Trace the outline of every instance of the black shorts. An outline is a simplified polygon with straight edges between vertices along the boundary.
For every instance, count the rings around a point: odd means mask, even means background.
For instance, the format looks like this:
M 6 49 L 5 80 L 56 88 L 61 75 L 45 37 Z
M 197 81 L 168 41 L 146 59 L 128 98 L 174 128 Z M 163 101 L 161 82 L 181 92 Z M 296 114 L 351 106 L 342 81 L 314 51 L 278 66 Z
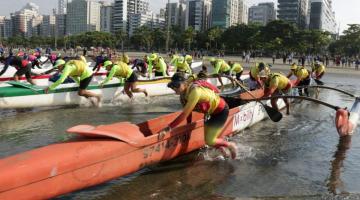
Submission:
M 241 78 L 243 71 L 239 73 L 236 73 L 236 79 L 240 81 L 241 81 Z
M 210 118 L 211 119 L 205 120 L 205 126 L 210 127 L 218 128 L 219 127 L 223 127 L 225 123 L 227 120 L 229 113 L 229 109 L 228 105 L 226 105 L 223 110 L 219 113 L 211 115 Z
M 229 71 L 223 72 L 222 71 L 221 75 L 228 75 L 229 77 L 230 73 L 230 69 Z
M 31 79 L 31 72 L 32 64 L 30 63 L 24 67 L 19 68 L 15 74 L 16 75 L 20 77 L 24 75 L 25 75 L 27 79 Z
M 87 78 L 81 81 L 80 80 L 80 84 L 79 89 L 85 90 L 89 85 L 93 77 L 94 76 L 91 76 Z
M 155 71 L 155 77 L 163 76 L 163 73 L 161 72 Z
M 135 72 L 132 72 L 132 73 L 129 78 L 128 78 L 124 81 L 127 83 L 133 83 L 138 81 L 138 80 L 137 76 Z

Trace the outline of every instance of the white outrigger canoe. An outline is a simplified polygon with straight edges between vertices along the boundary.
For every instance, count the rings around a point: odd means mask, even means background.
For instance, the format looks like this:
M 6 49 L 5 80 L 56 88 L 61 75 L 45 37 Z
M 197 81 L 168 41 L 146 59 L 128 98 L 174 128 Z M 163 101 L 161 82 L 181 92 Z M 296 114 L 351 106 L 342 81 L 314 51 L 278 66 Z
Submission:
M 27 108 L 38 107 L 61 106 L 72 105 L 89 104 L 89 100 L 83 97 L 78 96 L 78 83 L 64 84 L 47 94 L 45 94 L 44 89 L 46 87 L 33 86 L 29 84 L 14 82 L 7 82 L 13 86 L 0 87 L 0 108 Z M 97 87 L 100 84 L 90 85 L 87 89 L 102 96 L 102 101 L 107 103 L 108 102 L 127 100 L 128 96 L 122 93 L 125 84 L 119 83 L 119 79 L 113 79 L 111 83 L 107 84 L 102 88 Z M 166 86 L 170 80 L 170 77 L 161 78 L 150 80 L 139 80 L 138 87 L 147 90 L 149 96 L 158 96 L 172 94 L 175 92 Z M 217 78 L 209 78 L 208 81 L 214 85 L 221 86 Z M 232 83 L 229 79 L 222 77 L 223 85 L 227 85 Z M 134 97 L 145 96 L 141 93 L 135 93 Z M 249 75 L 244 75 L 242 79 L 247 79 Z
M 5 82 L 12 81 L 13 81 L 13 77 L 16 72 L 15 68 L 11 66 L 10 66 L 4 74 L 0 76 L 0 88 L 9 86 L 11 86 Z M 52 84 L 49 80 L 52 75 L 40 75 L 38 76 L 34 76 L 32 77 L 37 86 L 48 86 Z M 97 84 L 104 79 L 107 74 L 107 71 L 103 68 L 101 68 L 100 71 L 96 72 L 93 77 L 91 84 Z M 32 72 L 36 74 L 40 74 L 45 72 L 52 68 L 52 64 L 47 64 L 42 66 L 42 69 L 37 69 L 39 68 L 32 69 Z M 204 62 L 195 62 L 191 65 L 192 69 L 197 69 L 201 67 L 203 63 Z M 95 64 L 94 62 L 88 62 L 88 65 L 91 69 Z M 21 77 L 21 82 L 26 82 L 26 78 L 25 77 Z M 70 84 L 69 87 L 73 87 Z

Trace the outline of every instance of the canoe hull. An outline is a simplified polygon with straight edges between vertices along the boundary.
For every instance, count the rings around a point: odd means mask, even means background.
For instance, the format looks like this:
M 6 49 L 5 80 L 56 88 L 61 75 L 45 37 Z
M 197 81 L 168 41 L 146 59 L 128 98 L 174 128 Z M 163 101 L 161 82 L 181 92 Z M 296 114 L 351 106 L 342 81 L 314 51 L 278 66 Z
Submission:
M 138 148 L 130 145 L 121 141 L 109 139 L 87 139 L 51 145 L 13 156 L 0 160 L 0 199 L 47 199 L 95 185 L 135 172 L 144 167 L 163 161 L 172 159 L 176 157 L 198 149 L 205 145 L 204 138 L 204 123 L 202 114 L 193 113 L 193 121 L 187 125 L 185 122 L 175 129 L 163 139 L 160 142 L 156 133 L 168 124 L 167 123 L 175 118 L 180 113 L 173 113 L 137 125 L 140 129 L 148 145 Z M 264 119 L 266 115 L 261 105 L 255 102 L 252 102 L 245 105 L 231 109 L 230 113 L 224 128 L 223 136 L 230 135 L 246 128 Z
M 42 107 L 55 106 L 78 105 L 89 105 L 90 103 L 87 98 L 78 96 L 77 91 L 77 83 L 72 83 L 70 84 L 63 84 L 58 87 L 54 93 L 44 94 L 44 91 L 32 91 L 27 89 L 8 87 L 0 88 L 0 108 L 25 108 Z M 124 87 L 118 84 L 118 79 L 113 79 L 109 87 L 99 88 L 96 86 L 89 86 L 88 89 L 97 94 L 102 94 L 103 102 L 120 101 L 127 100 L 128 96 L 124 94 L 119 94 L 123 91 Z M 138 83 L 138 87 L 148 91 L 149 96 L 159 96 L 163 95 L 174 94 L 174 91 L 167 87 L 167 83 L 171 80 L 167 79 L 161 79 Z M 220 86 L 220 84 L 217 79 L 208 79 L 212 84 Z M 228 85 L 232 83 L 226 78 L 222 78 L 224 84 Z M 134 97 L 144 97 L 144 93 L 134 93 Z M 6 90 L 14 90 L 7 93 L 3 92 Z M 248 78 L 248 75 L 244 75 L 244 79 Z

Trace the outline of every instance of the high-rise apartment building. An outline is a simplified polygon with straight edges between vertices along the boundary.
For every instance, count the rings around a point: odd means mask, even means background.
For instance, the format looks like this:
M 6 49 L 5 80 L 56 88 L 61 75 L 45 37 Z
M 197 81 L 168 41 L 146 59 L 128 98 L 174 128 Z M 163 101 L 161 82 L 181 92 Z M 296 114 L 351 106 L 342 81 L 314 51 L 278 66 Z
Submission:
M 239 0 L 213 0 L 212 3 L 212 26 L 214 27 L 216 26 L 222 28 L 227 28 L 234 25 L 238 24 L 239 18 Z
M 114 7 L 113 4 L 108 3 L 104 2 L 102 2 L 100 14 L 100 18 L 101 22 L 100 23 L 101 27 L 100 30 L 104 32 L 112 32 L 113 16 L 113 11 Z
M 73 0 L 67 4 L 66 27 L 66 34 L 76 34 L 84 32 L 93 31 L 100 31 L 100 4 L 98 1 L 94 0 Z
M 39 16 L 39 7 L 33 3 L 28 3 L 19 11 L 10 14 L 12 23 L 12 32 L 15 34 L 19 34 L 23 36 L 27 36 L 32 35 L 32 28 L 33 22 L 29 22 L 34 18 Z
M 309 29 L 316 29 L 320 30 L 327 31 L 333 34 L 336 34 L 337 30 L 336 29 L 337 26 L 335 18 L 335 14 L 332 9 L 332 0 L 310 0 L 310 6 L 309 4 L 310 12 Z
M 55 36 L 56 26 L 56 17 L 52 15 L 43 15 L 42 24 L 41 22 L 40 29 L 40 35 L 44 37 L 51 37 Z
M 186 11 L 186 15 L 185 28 L 192 27 L 197 31 L 203 31 L 208 29 L 211 27 L 212 7 L 212 1 L 210 0 L 188 0 L 187 3 L 186 7 L 187 7 Z
M 308 3 L 308 0 L 278 0 L 278 19 L 290 22 L 295 24 L 300 28 L 305 28 L 306 26 L 306 19 Z
M 58 0 L 58 14 L 62 15 L 67 13 L 67 6 L 68 0 Z
M 251 6 L 249 9 L 249 18 L 248 22 L 251 23 L 259 23 L 265 26 L 268 23 L 276 19 L 276 14 L 275 7 L 273 2 L 269 2 L 267 3 L 261 3 L 256 6 Z
M 238 24 L 248 24 L 248 7 L 245 0 L 239 0 L 238 13 Z
M 146 12 L 148 13 L 142 14 L 143 13 L 131 14 L 129 17 L 129 36 L 132 36 L 138 28 L 142 26 L 146 26 L 150 28 L 150 29 L 159 28 L 164 28 L 165 26 L 165 18 L 160 17 L 160 16 L 155 14 L 151 12 Z
M 185 22 L 186 8 L 186 4 L 181 2 L 176 2 L 178 3 L 173 3 L 167 4 L 165 14 L 166 25 L 168 23 L 170 23 L 170 25 L 173 25 L 181 27 L 183 29 L 185 29 Z M 168 16 L 170 13 L 170 18 L 168 18 Z
M 66 32 L 66 15 L 64 14 L 59 14 L 57 15 L 56 16 L 56 32 L 57 36 L 61 37 L 65 36 Z
M 0 16 L 0 39 L 6 38 L 5 37 L 5 21 L 6 17 L 4 16 Z
M 149 10 L 149 1 L 147 0 L 115 0 L 114 4 L 113 19 L 113 32 L 120 31 L 120 30 L 125 32 L 128 33 L 129 29 L 129 16 L 132 14 L 146 14 Z

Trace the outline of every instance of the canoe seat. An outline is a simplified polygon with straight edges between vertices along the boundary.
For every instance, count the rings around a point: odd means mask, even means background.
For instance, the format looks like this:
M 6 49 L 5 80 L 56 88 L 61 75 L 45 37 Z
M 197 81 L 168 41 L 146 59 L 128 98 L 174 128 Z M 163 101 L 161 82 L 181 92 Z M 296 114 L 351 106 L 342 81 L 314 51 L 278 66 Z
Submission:
M 86 125 L 79 125 L 71 128 L 67 130 L 68 133 L 80 135 L 85 137 L 98 138 L 111 138 L 113 139 L 122 141 L 134 146 L 143 146 L 141 145 L 145 143 L 146 138 L 137 125 L 129 123 L 130 122 L 119 122 L 121 123 L 117 123 L 108 125 L 102 125 L 95 127 L 96 126 Z

